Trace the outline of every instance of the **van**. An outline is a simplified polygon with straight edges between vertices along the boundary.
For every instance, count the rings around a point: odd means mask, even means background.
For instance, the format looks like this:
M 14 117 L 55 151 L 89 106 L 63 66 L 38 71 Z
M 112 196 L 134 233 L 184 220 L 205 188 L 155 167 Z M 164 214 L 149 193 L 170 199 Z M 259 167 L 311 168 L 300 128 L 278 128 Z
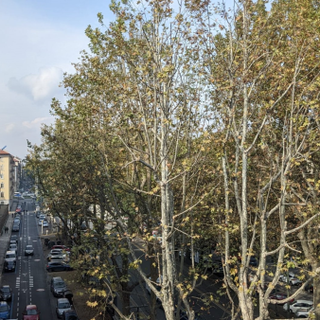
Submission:
M 14 251 L 6 251 L 5 258 L 5 260 L 12 259 L 16 260 L 16 252 Z

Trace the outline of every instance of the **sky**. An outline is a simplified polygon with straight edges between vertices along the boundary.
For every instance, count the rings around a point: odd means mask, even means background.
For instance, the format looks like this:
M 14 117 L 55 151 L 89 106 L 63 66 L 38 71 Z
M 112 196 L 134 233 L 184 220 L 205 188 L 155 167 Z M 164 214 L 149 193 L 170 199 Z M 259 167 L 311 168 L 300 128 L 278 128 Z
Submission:
M 28 154 L 27 139 L 33 144 L 41 144 L 40 128 L 42 124 L 53 124 L 53 118 L 50 114 L 50 106 L 53 96 L 64 103 L 64 89 L 59 87 L 64 72 L 73 73 L 74 69 L 72 64 L 79 61 L 81 50 L 88 50 L 89 39 L 85 35 L 86 26 L 100 27 L 96 14 L 100 12 L 104 15 L 106 26 L 113 16 L 109 8 L 110 0 L 0 0 L 0 39 L 1 43 L 0 56 L 0 148 L 22 159 Z

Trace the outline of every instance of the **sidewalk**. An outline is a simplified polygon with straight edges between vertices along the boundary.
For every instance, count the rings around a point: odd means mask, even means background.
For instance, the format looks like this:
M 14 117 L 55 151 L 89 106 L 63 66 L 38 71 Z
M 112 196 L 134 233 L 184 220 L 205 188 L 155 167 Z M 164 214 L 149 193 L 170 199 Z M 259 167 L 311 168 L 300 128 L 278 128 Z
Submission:
M 0 282 L 1 284 L 2 277 L 2 273 L 4 262 L 4 260 L 5 254 L 8 248 L 10 236 L 11 236 L 12 225 L 14 218 L 14 212 L 9 212 L 9 214 L 6 223 L 4 227 L 8 227 L 8 231 L 6 234 L 3 230 L 3 234 L 0 237 L 0 278 Z

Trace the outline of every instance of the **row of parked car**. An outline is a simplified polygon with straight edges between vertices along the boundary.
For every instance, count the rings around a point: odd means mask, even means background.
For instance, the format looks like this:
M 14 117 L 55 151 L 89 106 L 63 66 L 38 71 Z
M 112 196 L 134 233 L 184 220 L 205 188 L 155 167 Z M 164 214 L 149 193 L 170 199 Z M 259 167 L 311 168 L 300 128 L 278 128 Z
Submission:
M 11 235 L 9 242 L 8 250 L 6 251 L 4 263 L 4 271 L 7 272 L 11 271 L 15 271 L 16 267 L 16 263 L 18 254 L 18 249 L 19 239 L 17 233 Z M 12 299 L 12 290 L 9 285 L 3 285 L 0 289 L 0 319 L 8 319 L 10 316 L 10 302 Z M 22 320 L 40 320 L 40 313 L 36 305 L 27 305 L 24 309 L 22 315 Z M 21 207 L 17 208 L 16 215 L 13 222 L 12 229 L 13 232 L 20 232 L 21 216 Z M 34 255 L 34 250 L 32 245 L 27 244 L 24 251 L 24 255 Z
M 68 289 L 63 279 L 59 276 L 55 276 L 51 278 L 50 285 L 50 290 L 54 297 L 58 298 L 56 305 L 56 314 L 59 319 L 68 320 L 79 320 L 78 316 L 72 306 L 73 304 L 72 300 L 73 296 L 72 292 Z M 68 262 L 70 261 L 70 248 L 60 243 L 56 244 L 48 239 L 45 239 L 45 243 L 49 248 L 49 243 L 51 249 L 49 253 L 46 258 L 47 262 L 46 267 L 47 272 L 67 271 L 71 271 L 73 269 Z M 36 216 L 39 220 L 38 223 L 39 226 L 47 227 L 47 220 L 45 215 L 40 212 L 36 212 Z
M 56 311 L 58 318 L 62 318 L 64 320 L 79 320 L 79 319 L 76 313 L 72 308 L 72 304 L 73 304 L 72 300 L 73 296 L 72 292 L 68 289 L 64 281 L 61 277 L 52 277 L 51 280 L 50 285 L 50 289 L 54 297 L 57 297 L 57 304 Z

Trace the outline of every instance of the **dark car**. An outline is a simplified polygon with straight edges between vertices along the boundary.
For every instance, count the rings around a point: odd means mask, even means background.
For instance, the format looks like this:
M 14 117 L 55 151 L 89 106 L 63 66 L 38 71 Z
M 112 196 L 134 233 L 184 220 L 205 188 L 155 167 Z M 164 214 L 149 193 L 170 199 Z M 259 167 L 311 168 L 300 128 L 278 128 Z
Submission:
M 6 259 L 4 262 L 4 271 L 10 272 L 11 271 L 15 271 L 16 267 L 16 260 L 14 259 Z
M 309 284 L 305 287 L 305 291 L 310 292 L 308 293 L 313 293 L 313 284 Z
M 64 293 L 67 289 L 66 285 L 62 278 L 60 277 L 53 277 L 51 280 L 50 287 L 51 291 L 55 297 L 64 297 Z
M 33 246 L 28 244 L 27 246 L 26 244 L 25 251 L 25 256 L 32 255 L 34 255 L 34 251 Z
M 46 268 L 48 272 L 57 271 L 68 271 L 72 270 L 71 266 L 68 264 L 62 261 L 58 262 L 48 262 Z
M 18 243 L 18 235 L 14 234 L 15 235 L 11 235 L 10 239 L 10 243 L 12 241 L 16 241 L 14 242 Z
M 12 232 L 19 232 L 20 230 L 20 225 L 18 224 L 13 224 L 12 228 Z
M 9 285 L 2 285 L 4 286 L 0 287 L 0 300 L 3 301 L 8 301 L 12 299 L 12 291 Z
M 79 318 L 74 310 L 67 310 L 69 311 L 65 311 L 62 316 L 62 320 L 79 320 Z
M 0 319 L 8 319 L 10 316 L 10 305 L 5 301 L 1 301 L 0 304 Z
M 252 256 L 250 256 L 249 266 L 250 264 L 250 266 L 257 267 L 258 265 L 258 261 L 256 257 Z

